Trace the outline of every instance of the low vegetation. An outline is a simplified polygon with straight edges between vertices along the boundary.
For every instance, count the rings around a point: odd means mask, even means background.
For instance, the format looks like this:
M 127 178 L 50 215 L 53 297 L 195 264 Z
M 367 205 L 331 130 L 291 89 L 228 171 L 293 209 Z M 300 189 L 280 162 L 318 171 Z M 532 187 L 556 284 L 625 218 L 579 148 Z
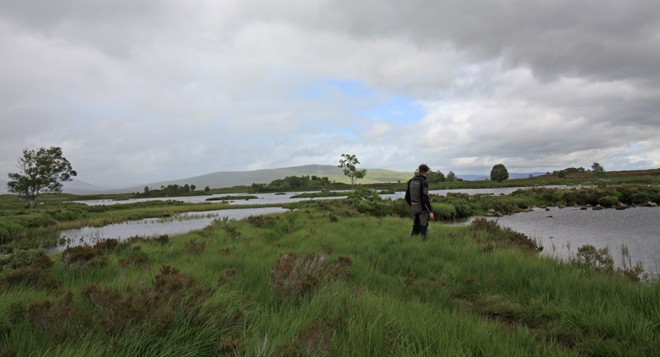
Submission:
M 0 252 L 10 252 L 16 249 L 34 248 L 38 247 L 47 248 L 57 244 L 57 231 L 88 226 L 101 226 L 122 221 L 156 217 L 170 217 L 182 212 L 215 210 L 227 208 L 238 208 L 242 206 L 217 203 L 203 203 L 199 204 L 185 203 L 176 200 L 141 202 L 128 204 L 91 206 L 70 201 L 78 200 L 85 197 L 63 194 L 43 195 L 43 203 L 32 209 L 28 208 L 14 196 L 6 195 L 0 197 Z M 509 195 L 471 195 L 459 193 L 450 193 L 445 196 L 431 196 L 438 220 L 450 221 L 486 214 L 490 211 L 499 214 L 509 214 L 525 210 L 535 206 L 589 206 L 616 207 L 660 202 L 660 185 L 602 185 L 592 187 L 530 188 L 518 190 Z M 393 216 L 406 217 L 409 209 L 403 200 L 381 200 L 378 192 L 365 186 L 358 186 L 353 192 L 337 192 L 323 191 L 306 195 L 302 194 L 294 197 L 315 197 L 348 196 L 347 200 L 359 213 L 382 217 Z M 249 206 L 252 195 L 226 195 L 218 198 L 222 200 L 245 200 L 245 204 Z M 291 209 L 302 204 L 287 204 Z
M 499 227 L 490 221 L 478 220 L 470 226 L 431 225 L 429 242 L 409 238 L 410 219 L 382 213 L 388 202 L 380 202 L 370 191 L 357 192 L 347 200 L 305 201 L 295 211 L 275 216 L 251 217 L 242 221 L 219 220 L 208 228 L 180 236 L 136 239 L 127 242 L 105 241 L 91 247 L 71 248 L 53 256 L 32 249 L 1 260 L 0 287 L 0 355 L 99 356 L 216 356 L 327 356 L 348 355 L 371 356 L 411 355 L 492 356 L 653 356 L 660 348 L 660 282 L 638 283 L 594 263 L 608 261 L 596 252 L 586 250 L 582 262 L 564 263 L 538 256 L 535 243 L 523 235 Z
M 313 175 L 311 176 L 289 176 L 282 179 L 278 179 L 273 181 L 268 184 L 258 183 L 254 183 L 249 187 L 248 192 L 253 193 L 275 192 L 296 191 L 304 191 L 325 190 L 333 187 L 333 183 L 326 177 L 320 177 Z

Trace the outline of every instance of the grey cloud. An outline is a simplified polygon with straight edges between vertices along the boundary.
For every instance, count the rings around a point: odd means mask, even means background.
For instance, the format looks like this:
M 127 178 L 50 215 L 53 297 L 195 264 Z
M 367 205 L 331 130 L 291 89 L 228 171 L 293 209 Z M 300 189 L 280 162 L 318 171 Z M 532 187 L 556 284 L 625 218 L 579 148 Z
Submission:
M 478 58 L 485 59 L 503 57 L 510 66 L 530 66 L 538 76 L 553 79 L 563 76 L 585 77 L 605 81 L 630 79 L 657 84 L 659 79 L 660 47 L 660 5 L 656 0 L 624 1 L 568 1 L 509 0 L 487 1 L 478 0 L 456 1 L 414 0 L 403 2 L 387 0 L 356 1 L 326 1 L 314 14 L 297 20 L 312 28 L 320 26 L 363 37 L 365 41 L 386 37 L 409 41 L 423 48 L 435 48 L 449 44 Z
M 526 167 L 569 163 L 581 154 L 604 158 L 622 167 L 657 162 L 660 125 L 660 5 L 656 0 L 622 1 L 539 1 L 535 0 L 465 1 L 384 0 L 288 1 L 44 1 L 10 0 L 0 3 L 0 107 L 0 172 L 7 171 L 25 145 L 63 145 L 66 153 L 79 164 L 81 174 L 94 175 L 94 180 L 113 177 L 103 170 L 105 166 L 123 180 L 148 181 L 191 173 L 334 162 L 341 152 L 355 152 L 365 165 L 409 170 L 410 160 L 457 172 L 487 172 L 493 161 L 507 160 Z M 377 102 L 331 94 L 318 101 L 295 94 L 301 87 L 328 79 L 363 83 L 376 91 L 407 97 L 426 105 L 428 115 L 421 123 L 386 127 L 355 113 Z M 631 152 L 641 142 L 652 142 L 650 148 Z M 420 155 L 420 135 L 425 149 Z

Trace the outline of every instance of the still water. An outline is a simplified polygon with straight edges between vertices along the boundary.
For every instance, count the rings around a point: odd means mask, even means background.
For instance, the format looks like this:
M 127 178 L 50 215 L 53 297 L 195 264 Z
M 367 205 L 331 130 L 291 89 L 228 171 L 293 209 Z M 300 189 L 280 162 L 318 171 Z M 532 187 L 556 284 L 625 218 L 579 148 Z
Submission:
M 310 200 L 310 198 L 292 198 L 294 196 L 305 192 L 286 192 L 284 193 L 261 193 L 251 194 L 245 193 L 219 194 L 196 196 L 168 197 L 146 198 L 141 198 L 122 200 L 112 200 L 108 199 L 98 200 L 81 200 L 76 202 L 92 206 L 101 205 L 107 205 L 126 204 L 142 202 L 157 201 L 165 201 L 169 200 L 178 201 L 186 203 L 228 203 L 234 205 L 257 205 L 276 204 L 291 203 L 301 201 Z M 222 201 L 217 199 L 221 197 L 234 196 L 243 196 L 245 195 L 254 196 L 257 198 L 249 199 L 230 200 Z M 344 197 L 328 197 L 326 198 L 313 198 L 316 199 L 335 199 Z M 345 194 L 348 195 L 348 190 Z
M 133 237 L 157 237 L 163 235 L 175 235 L 201 229 L 211 224 L 214 220 L 223 218 L 232 219 L 241 219 L 252 216 L 283 213 L 289 210 L 278 207 L 269 207 L 267 208 L 235 209 L 185 213 L 167 218 L 153 218 L 112 224 L 101 227 L 85 227 L 78 229 L 64 230 L 59 232 L 59 238 L 67 240 L 66 244 L 56 247 L 54 251 L 64 250 L 67 246 L 92 245 L 104 239 L 114 239 L 123 240 Z
M 293 196 L 306 192 L 285 192 L 281 193 L 259 193 L 253 194 L 245 193 L 219 194 L 195 196 L 174 197 L 140 198 L 124 200 L 90 200 L 74 201 L 88 205 L 103 205 L 126 204 L 140 202 L 157 201 L 174 200 L 189 203 L 219 203 L 223 201 L 213 200 L 220 197 L 249 195 L 257 197 L 253 199 L 231 200 L 225 201 L 231 204 L 236 205 L 248 204 L 252 205 L 265 204 L 279 204 L 310 200 L 310 198 L 293 198 Z M 449 193 L 464 193 L 472 195 L 481 194 L 506 195 L 520 189 L 528 189 L 524 187 L 511 187 L 507 188 L 458 189 L 444 190 L 433 190 L 429 192 L 434 195 L 446 196 Z M 381 194 L 382 199 L 395 199 L 404 198 L 406 192 L 398 192 L 391 194 Z M 320 197 L 313 200 L 343 198 L 341 197 Z M 543 186 L 547 188 L 558 188 L 566 186 Z M 350 191 L 333 191 L 336 192 L 345 192 L 347 197 Z
M 500 226 L 507 227 L 524 234 L 540 243 L 544 248 L 542 254 L 565 260 L 575 257 L 579 247 L 589 244 L 599 249 L 608 247 L 617 267 L 630 267 L 641 261 L 645 271 L 652 277 L 660 277 L 660 207 L 635 207 L 624 210 L 607 209 L 601 210 L 584 210 L 574 207 L 560 209 L 555 207 L 548 210 L 542 209 L 496 218 Z

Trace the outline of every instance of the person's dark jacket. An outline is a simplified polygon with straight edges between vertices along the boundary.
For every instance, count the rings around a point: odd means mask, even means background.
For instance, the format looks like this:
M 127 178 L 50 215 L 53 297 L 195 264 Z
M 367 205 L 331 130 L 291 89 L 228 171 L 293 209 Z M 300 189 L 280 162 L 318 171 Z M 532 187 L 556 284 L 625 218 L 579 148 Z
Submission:
M 433 212 L 432 208 L 429 195 L 429 190 L 427 181 L 425 176 L 420 175 L 417 175 L 408 181 L 407 186 L 405 197 L 405 201 L 413 208 L 418 207 L 420 211 L 425 210 L 429 212 Z

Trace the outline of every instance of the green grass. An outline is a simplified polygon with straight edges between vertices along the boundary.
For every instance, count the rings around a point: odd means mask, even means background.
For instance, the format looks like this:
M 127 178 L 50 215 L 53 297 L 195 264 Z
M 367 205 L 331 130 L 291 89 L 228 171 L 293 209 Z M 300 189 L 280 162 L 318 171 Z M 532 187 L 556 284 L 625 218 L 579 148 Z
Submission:
M 24 282 L 0 280 L 0 352 L 15 350 L 18 356 L 158 355 L 163 356 L 238 355 L 260 356 L 283 355 L 345 356 L 616 356 L 623 355 L 652 356 L 660 347 L 660 282 L 634 283 L 619 275 L 602 273 L 591 268 L 540 257 L 508 231 L 487 227 L 461 227 L 431 224 L 429 242 L 409 238 L 410 221 L 404 218 L 363 216 L 339 203 L 318 202 L 279 216 L 216 223 L 203 230 L 159 241 L 138 240 L 101 251 L 89 260 L 61 260 L 62 254 L 51 257 L 54 264 L 26 277 Z M 42 286 L 32 277 L 51 273 L 57 286 Z

